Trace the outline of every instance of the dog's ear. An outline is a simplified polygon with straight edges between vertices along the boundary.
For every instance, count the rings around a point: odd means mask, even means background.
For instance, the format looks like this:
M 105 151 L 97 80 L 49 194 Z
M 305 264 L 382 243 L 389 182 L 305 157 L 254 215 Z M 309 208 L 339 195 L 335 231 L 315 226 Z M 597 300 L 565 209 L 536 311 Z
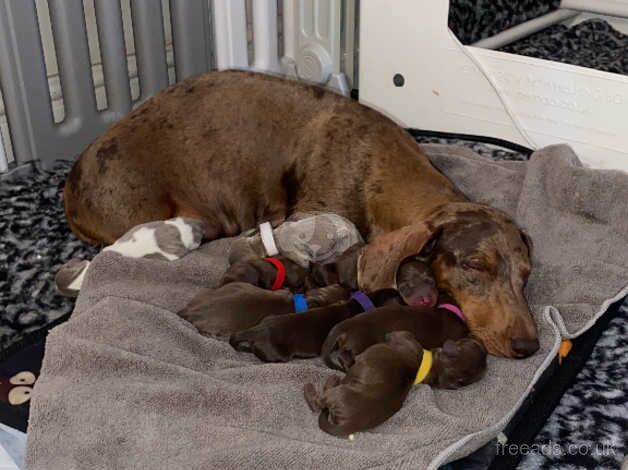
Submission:
M 369 291 L 390 287 L 395 288 L 395 282 L 396 272 L 403 259 L 411 256 L 428 257 L 437 249 L 439 238 L 448 225 L 464 222 L 467 218 L 474 219 L 478 213 L 487 210 L 482 207 L 470 202 L 456 202 L 437 208 L 421 222 L 406 226 L 394 231 L 384 233 L 374 238 L 364 249 L 358 261 L 358 284 L 360 288 Z
M 403 227 L 397 230 L 379 235 L 372 240 L 369 244 L 365 246 L 358 260 L 358 286 L 362 289 L 368 291 L 374 291 L 379 289 L 396 287 L 396 273 L 402 260 L 413 255 L 417 255 L 431 238 L 432 232 L 426 224 L 420 223 Z
M 440 237 L 443 231 L 443 227 L 440 227 L 433 232 L 430 237 L 416 257 L 418 260 L 429 263 L 432 260 L 435 249 L 438 243 Z

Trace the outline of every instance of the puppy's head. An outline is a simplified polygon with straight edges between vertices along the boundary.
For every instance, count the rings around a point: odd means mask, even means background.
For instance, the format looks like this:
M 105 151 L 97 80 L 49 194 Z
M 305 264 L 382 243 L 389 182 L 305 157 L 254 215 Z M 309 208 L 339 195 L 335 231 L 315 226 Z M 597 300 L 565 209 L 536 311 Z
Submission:
M 231 265 L 223 277 L 221 285 L 237 282 L 242 282 L 261 287 L 261 279 L 260 272 L 255 262 L 243 261 L 238 261 Z
M 434 380 L 432 385 L 439 388 L 450 389 L 454 389 L 474 383 L 482 377 L 486 369 L 486 359 L 487 351 L 483 344 L 479 339 L 472 337 L 467 337 L 456 341 L 448 340 L 445 342 L 442 348 L 436 350 L 434 368 L 436 372 Z
M 244 260 L 238 261 L 232 264 L 224 275 L 222 285 L 234 282 L 245 282 L 266 289 L 272 289 L 278 274 L 277 268 L 274 265 L 262 258 L 250 258 Z M 286 272 L 284 286 L 290 288 L 299 289 L 304 287 L 307 276 L 307 271 L 297 264 L 283 257 L 275 257 L 284 265 Z
M 437 286 L 430 267 L 428 263 L 421 261 L 415 257 L 410 257 L 403 260 L 397 271 L 396 276 L 397 289 L 404 300 L 408 305 L 427 307 L 435 306 L 438 296 Z

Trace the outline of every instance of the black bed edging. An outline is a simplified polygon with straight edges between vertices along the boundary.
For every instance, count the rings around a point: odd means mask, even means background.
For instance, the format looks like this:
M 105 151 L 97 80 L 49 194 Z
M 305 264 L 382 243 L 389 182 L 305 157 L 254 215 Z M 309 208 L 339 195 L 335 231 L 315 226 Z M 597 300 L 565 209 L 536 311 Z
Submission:
M 12 356 L 26 348 L 40 341 L 45 339 L 50 330 L 55 327 L 66 321 L 70 318 L 71 313 L 63 315 L 39 329 L 26 334 L 23 337 L 0 352 L 0 364 L 2 363 Z
M 453 139 L 486 144 L 495 145 L 520 153 L 528 157 L 534 152 L 534 150 L 519 144 L 508 141 L 503 139 L 478 135 L 429 130 L 409 128 L 406 130 L 414 137 L 431 137 L 449 139 Z
M 574 383 L 577 376 L 591 355 L 592 351 L 601 335 L 607 328 L 610 321 L 617 317 L 621 306 L 625 299 L 621 299 L 611 305 L 592 327 L 580 336 L 572 341 L 573 345 L 570 352 L 559 366 L 557 357 L 542 375 L 533 389 L 503 432 L 508 439 L 504 446 L 500 446 L 494 441 L 486 445 L 494 448 L 491 455 L 496 454 L 490 465 L 488 470 L 502 470 L 515 469 L 525 454 L 521 452 L 508 452 L 508 446 L 514 444 L 516 449 L 521 449 L 524 444 L 530 445 L 543 427 L 561 399 L 566 390 Z
M 4 381 L 18 372 L 27 371 L 32 372 L 37 379 L 40 373 L 44 355 L 46 338 L 50 330 L 69 319 L 70 314 L 66 314 L 37 330 L 27 334 L 22 338 L 0 352 L 0 376 Z M 27 431 L 30 404 L 30 400 L 24 403 L 12 405 L 7 400 L 6 392 L 0 398 L 0 423 L 23 432 Z

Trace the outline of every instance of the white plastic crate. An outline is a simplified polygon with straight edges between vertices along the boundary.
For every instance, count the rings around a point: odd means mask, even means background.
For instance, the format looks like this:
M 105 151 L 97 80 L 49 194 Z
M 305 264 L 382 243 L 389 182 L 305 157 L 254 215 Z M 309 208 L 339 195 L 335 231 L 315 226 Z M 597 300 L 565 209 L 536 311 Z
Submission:
M 497 137 L 535 148 L 557 143 L 569 143 L 586 165 L 599 168 L 615 168 L 628 171 L 628 76 L 602 72 L 582 67 L 462 45 L 448 28 L 449 0 L 427 0 L 420 2 L 413 0 L 371 0 L 361 3 L 360 22 L 360 101 L 385 113 L 402 125 L 408 127 Z M 571 13 L 563 9 L 553 15 L 574 16 L 580 9 L 615 15 L 628 14 L 628 0 L 583 2 L 573 0 L 562 4 L 574 9 Z M 401 74 L 405 80 L 403 87 L 393 84 L 394 74 Z

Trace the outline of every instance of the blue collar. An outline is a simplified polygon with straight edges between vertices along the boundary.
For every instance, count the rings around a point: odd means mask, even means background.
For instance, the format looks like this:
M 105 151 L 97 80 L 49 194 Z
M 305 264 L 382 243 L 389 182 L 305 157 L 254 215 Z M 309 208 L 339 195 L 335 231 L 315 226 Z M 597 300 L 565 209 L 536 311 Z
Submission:
M 293 301 L 294 305 L 295 313 L 300 313 L 304 312 L 308 310 L 308 305 L 304 295 L 300 293 L 296 293 L 298 294 L 293 294 Z

